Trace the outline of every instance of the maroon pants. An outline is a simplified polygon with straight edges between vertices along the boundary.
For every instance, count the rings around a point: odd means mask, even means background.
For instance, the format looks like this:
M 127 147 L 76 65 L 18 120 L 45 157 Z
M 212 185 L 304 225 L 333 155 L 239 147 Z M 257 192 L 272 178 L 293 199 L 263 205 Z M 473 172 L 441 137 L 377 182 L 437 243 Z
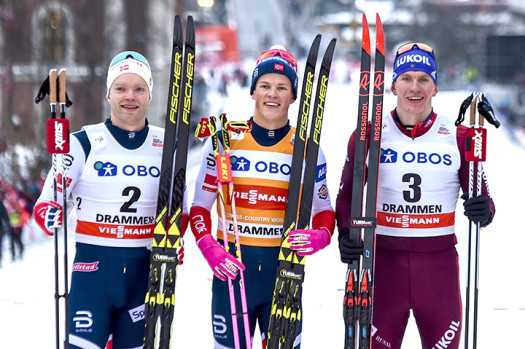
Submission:
M 462 319 L 458 258 L 455 247 L 426 252 L 412 252 L 387 249 L 378 247 L 376 251 L 373 314 L 372 349 L 395 349 L 400 347 L 410 314 L 412 310 L 421 338 L 423 349 L 457 349 L 459 345 Z

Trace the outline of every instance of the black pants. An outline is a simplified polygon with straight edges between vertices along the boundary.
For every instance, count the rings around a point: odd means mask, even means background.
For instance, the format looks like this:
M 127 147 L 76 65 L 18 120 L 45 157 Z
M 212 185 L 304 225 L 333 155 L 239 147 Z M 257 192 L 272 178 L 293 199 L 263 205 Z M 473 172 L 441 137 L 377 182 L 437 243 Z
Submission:
M 16 249 L 18 249 L 18 257 L 21 259 L 23 255 L 24 247 L 22 240 L 22 228 L 20 227 L 13 227 L 11 230 L 11 250 L 12 260 L 14 261 L 16 258 Z

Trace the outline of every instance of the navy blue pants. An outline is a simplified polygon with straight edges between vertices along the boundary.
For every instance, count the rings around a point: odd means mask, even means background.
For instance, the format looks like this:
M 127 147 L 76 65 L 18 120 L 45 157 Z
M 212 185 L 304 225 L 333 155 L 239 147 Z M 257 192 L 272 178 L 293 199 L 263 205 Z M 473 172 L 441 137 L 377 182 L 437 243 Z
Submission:
M 113 348 L 142 348 L 144 335 L 144 303 L 148 278 L 150 252 L 145 248 L 126 248 L 106 247 L 77 243 L 71 282 L 70 299 L 70 337 L 71 348 L 104 348 L 110 334 L 113 334 Z
M 244 272 L 251 338 L 253 338 L 257 322 L 262 337 L 263 348 L 265 348 L 276 276 L 279 247 L 256 247 L 242 245 L 241 250 L 243 263 L 246 268 Z M 216 349 L 234 348 L 234 341 L 232 325 L 232 318 L 229 297 L 228 283 L 215 277 L 213 281 L 212 292 L 212 323 Z M 237 318 L 241 348 L 246 348 L 239 284 L 240 276 L 233 281 L 236 297 Z M 230 252 L 234 255 L 235 248 L 234 244 L 230 243 Z M 301 326 L 295 343 L 299 342 L 302 326 Z M 223 242 L 219 239 L 219 244 L 223 247 Z M 295 349 L 299 348 L 301 344 L 296 344 Z

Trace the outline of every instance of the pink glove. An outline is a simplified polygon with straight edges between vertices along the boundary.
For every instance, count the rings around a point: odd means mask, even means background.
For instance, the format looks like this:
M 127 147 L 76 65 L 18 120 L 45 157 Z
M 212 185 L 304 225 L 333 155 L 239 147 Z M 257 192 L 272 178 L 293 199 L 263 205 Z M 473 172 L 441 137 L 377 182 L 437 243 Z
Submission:
M 302 230 L 295 230 L 290 232 L 288 240 L 291 244 L 291 249 L 297 252 L 297 255 L 302 256 L 312 255 L 313 254 L 329 245 L 331 239 L 329 234 L 327 230 L 323 229 L 318 230 L 312 229 L 306 229 Z
M 229 253 L 221 246 L 218 243 L 211 235 L 207 234 L 198 241 L 197 244 L 203 255 L 212 269 L 214 273 L 220 280 L 225 281 L 229 278 L 234 279 L 237 277 L 239 270 L 245 271 L 245 266 Z
M 57 202 L 52 201 L 48 203 L 42 202 L 37 203 L 34 208 L 34 215 L 36 223 L 41 227 L 44 232 L 51 236 L 54 234 L 54 229 L 57 228 L 57 229 L 62 227 L 63 217 L 62 208 Z

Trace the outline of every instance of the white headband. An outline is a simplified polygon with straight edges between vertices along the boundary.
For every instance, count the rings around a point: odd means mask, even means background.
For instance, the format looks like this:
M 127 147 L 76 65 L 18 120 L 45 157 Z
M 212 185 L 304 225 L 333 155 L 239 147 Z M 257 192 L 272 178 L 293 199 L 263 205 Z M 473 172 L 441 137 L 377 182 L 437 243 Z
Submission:
M 133 73 L 139 75 L 148 85 L 150 99 L 151 99 L 153 86 L 153 81 L 149 64 L 143 56 L 133 51 L 127 51 L 117 55 L 112 61 L 108 69 L 107 80 L 107 98 L 109 95 L 110 89 L 116 78 L 125 73 Z

